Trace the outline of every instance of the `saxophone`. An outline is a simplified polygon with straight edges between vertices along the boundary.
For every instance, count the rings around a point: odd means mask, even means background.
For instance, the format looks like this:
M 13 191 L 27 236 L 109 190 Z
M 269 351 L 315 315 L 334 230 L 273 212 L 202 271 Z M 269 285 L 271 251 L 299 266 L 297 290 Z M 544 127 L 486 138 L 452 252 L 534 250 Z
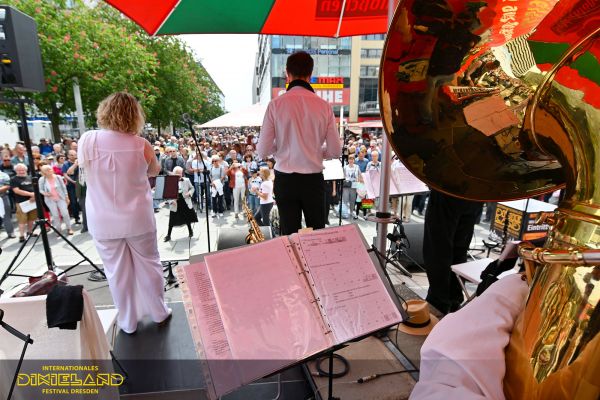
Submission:
M 248 206 L 246 200 L 242 204 L 243 210 L 250 226 L 248 235 L 247 235 L 245 240 L 247 244 L 256 243 L 261 242 L 265 240 L 265 238 L 259 226 L 254 218 L 251 210 Z

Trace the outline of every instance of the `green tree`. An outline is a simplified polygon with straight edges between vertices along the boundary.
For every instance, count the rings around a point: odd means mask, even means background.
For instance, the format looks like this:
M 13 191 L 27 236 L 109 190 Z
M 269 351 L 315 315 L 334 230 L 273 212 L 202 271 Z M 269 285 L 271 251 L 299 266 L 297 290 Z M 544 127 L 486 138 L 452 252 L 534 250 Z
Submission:
M 112 11 L 105 7 L 90 8 L 79 1 L 71 1 L 68 9 L 65 1 L 8 0 L 6 4 L 11 5 L 34 18 L 37 24 L 47 89 L 45 92 L 32 95 L 37 109 L 48 116 L 52 123 L 55 140 L 60 136 L 58 128 L 61 114 L 72 112 L 75 108 L 73 93 L 74 78 L 78 80 L 82 96 L 84 112 L 91 117 L 100 99 L 117 90 L 128 90 L 143 102 L 150 104 L 155 100 L 147 85 L 152 79 L 157 66 L 155 58 L 146 51 L 143 38 L 138 35 L 130 35 L 125 28 L 114 25 L 104 15 Z
M 156 100 L 153 106 L 149 108 L 148 118 L 152 125 L 159 128 L 168 125 L 171 121 L 176 126 L 181 126 L 180 116 L 184 113 L 188 113 L 196 121 L 202 122 L 223 114 L 218 89 L 214 84 L 203 67 L 195 60 L 194 55 L 180 39 L 172 37 L 152 38 L 148 46 L 159 61 L 159 66 L 155 78 Z
M 74 111 L 73 82 L 77 80 L 80 87 L 84 112 L 91 124 L 95 123 L 95 111 L 99 102 L 110 93 L 125 90 L 137 96 L 146 112 L 149 122 L 158 127 L 165 126 L 172 121 L 179 126 L 181 113 L 187 112 L 199 121 L 205 121 L 223 113 L 219 99 L 218 90 L 206 72 L 194 59 L 194 55 L 179 39 L 172 37 L 153 38 L 145 34 L 142 29 L 111 7 L 102 2 L 93 7 L 86 6 L 81 0 L 68 1 L 62 0 L 43 1 L 39 0 L 5 0 L 6 3 L 33 17 L 37 23 L 47 91 L 31 95 L 38 110 L 48 116 L 52 123 L 55 140 L 60 136 L 59 128 L 60 116 Z

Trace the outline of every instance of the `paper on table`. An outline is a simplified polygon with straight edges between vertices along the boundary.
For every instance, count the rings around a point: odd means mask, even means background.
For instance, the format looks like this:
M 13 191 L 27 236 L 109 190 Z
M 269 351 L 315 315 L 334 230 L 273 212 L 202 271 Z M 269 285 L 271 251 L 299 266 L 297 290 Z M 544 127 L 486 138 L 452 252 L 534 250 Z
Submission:
M 242 372 L 244 383 L 250 382 L 332 346 L 331 334 L 326 336 L 322 318 L 311 301 L 312 297 L 305 287 L 295 257 L 285 236 L 253 245 L 206 256 L 205 260 L 228 338 L 233 358 L 239 360 L 247 360 L 249 367 L 242 368 Z
M 487 136 L 492 136 L 509 127 L 519 125 L 519 120 L 513 111 L 510 110 L 499 95 L 494 95 L 474 102 L 465 107 L 463 112 L 467 123 Z
M 197 326 L 200 336 L 200 340 L 196 340 L 202 347 L 202 356 L 210 372 L 210 381 L 215 392 L 215 396 L 219 397 L 243 385 L 241 375 L 238 366 L 232 356 L 226 333 L 224 328 L 212 285 L 205 263 L 197 263 L 183 266 L 185 277 L 184 281 L 190 295 L 196 324 L 191 326 L 193 331 Z
M 33 202 L 28 200 L 21 202 L 18 203 L 23 213 L 27 213 L 31 211 L 36 209 L 36 203 L 34 200 Z
M 402 321 L 400 315 L 365 248 L 362 238 L 355 225 L 345 225 L 339 227 L 299 234 L 293 238 L 299 242 L 303 260 L 308 269 L 328 322 L 339 344 Z

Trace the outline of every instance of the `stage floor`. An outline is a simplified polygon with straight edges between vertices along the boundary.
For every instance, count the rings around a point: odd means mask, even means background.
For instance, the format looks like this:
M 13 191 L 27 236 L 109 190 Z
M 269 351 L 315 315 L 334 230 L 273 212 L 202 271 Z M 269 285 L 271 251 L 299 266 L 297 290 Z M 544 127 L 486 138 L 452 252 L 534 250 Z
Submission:
M 173 310 L 173 317 L 168 325 L 161 327 L 147 319 L 140 323 L 136 333 L 130 336 L 119 330 L 115 338 L 114 349 L 115 356 L 127 371 L 129 378 L 120 389 L 121 397 L 125 399 L 170 399 L 185 400 L 189 399 L 200 400 L 208 399 L 206 387 L 201 368 L 192 339 L 183 303 L 177 302 L 168 304 Z M 281 373 L 281 400 L 304 400 L 313 395 L 300 366 L 295 366 Z M 274 399 L 278 393 L 277 374 L 245 386 L 221 399 L 226 400 L 257 400 Z

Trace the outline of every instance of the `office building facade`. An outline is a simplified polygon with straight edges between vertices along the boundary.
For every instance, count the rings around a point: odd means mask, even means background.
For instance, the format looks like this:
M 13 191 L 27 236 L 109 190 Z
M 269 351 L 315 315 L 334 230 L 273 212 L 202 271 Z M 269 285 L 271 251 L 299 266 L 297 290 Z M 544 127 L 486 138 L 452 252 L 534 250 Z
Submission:
M 302 50 L 311 54 L 315 62 L 311 84 L 319 96 L 329 102 L 338 118 L 343 106 L 345 119 L 350 122 L 355 122 L 379 118 L 378 91 L 378 83 L 379 67 L 385 35 L 373 35 L 339 38 L 338 39 L 300 36 L 259 35 L 259 50 L 256 58 L 253 91 L 253 102 L 267 104 L 271 99 L 284 93 L 286 89 L 285 63 L 288 56 L 296 51 Z

